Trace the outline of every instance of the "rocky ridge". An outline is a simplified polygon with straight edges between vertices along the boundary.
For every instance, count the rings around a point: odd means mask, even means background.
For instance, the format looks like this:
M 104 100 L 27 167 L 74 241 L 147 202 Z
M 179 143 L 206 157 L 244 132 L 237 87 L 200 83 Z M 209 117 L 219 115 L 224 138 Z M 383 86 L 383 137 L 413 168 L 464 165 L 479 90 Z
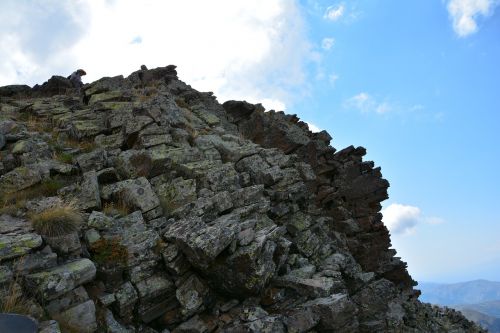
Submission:
M 84 87 L 85 98 L 77 97 L 66 78 L 54 76 L 41 86 L 0 86 L 0 194 L 3 206 L 0 215 L 0 298 L 23 300 L 23 310 L 40 322 L 40 332 L 274 332 L 482 332 L 456 311 L 421 303 L 413 280 L 391 246 L 389 232 L 382 222 L 380 202 L 386 199 L 389 185 L 373 162 L 362 161 L 366 149 L 353 146 L 337 151 L 331 146 L 328 132 L 313 133 L 298 118 L 241 101 L 228 101 L 221 105 L 211 93 L 200 93 L 178 79 L 175 66 L 136 71 L 129 76 L 105 77 Z M 37 213 L 69 205 L 82 214 L 84 222 L 74 230 L 50 236 L 34 229 L 32 222 Z

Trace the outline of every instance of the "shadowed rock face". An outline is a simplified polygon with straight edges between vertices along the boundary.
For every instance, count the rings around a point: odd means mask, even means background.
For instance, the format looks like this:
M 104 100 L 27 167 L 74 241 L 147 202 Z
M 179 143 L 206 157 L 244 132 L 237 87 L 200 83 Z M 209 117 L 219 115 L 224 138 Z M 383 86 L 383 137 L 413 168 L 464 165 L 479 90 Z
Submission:
M 482 331 L 455 311 L 421 304 L 405 263 L 396 257 L 380 212 L 389 185 L 373 162 L 364 162 L 365 148 L 348 147 L 337 152 L 330 144 L 331 137 L 327 132 L 313 133 L 295 116 L 273 111 L 266 112 L 262 106 L 240 101 L 229 101 L 221 105 L 211 93 L 198 92 L 178 79 L 174 65 L 150 70 L 142 69 L 125 78 L 121 76 L 101 79 L 83 87 L 84 97 L 74 94 L 63 78 L 54 77 L 39 87 L 0 87 L 0 196 L 3 206 L 0 216 L 0 300 L 15 291 L 29 299 L 28 313 L 40 320 L 45 312 L 52 320 L 41 323 L 41 332 L 58 332 L 59 328 L 89 332 L 348 332 L 478 332 Z M 70 204 L 82 212 L 85 222 L 78 226 L 78 245 L 63 251 L 50 247 L 58 241 L 36 233 L 31 226 L 30 217 L 54 205 Z

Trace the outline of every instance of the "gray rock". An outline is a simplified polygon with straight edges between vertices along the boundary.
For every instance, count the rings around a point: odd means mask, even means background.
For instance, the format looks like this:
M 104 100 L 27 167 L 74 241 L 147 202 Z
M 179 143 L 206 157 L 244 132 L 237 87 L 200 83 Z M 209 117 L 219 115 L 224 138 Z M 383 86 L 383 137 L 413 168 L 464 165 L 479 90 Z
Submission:
M 127 328 L 121 324 L 114 318 L 113 314 L 110 310 L 106 309 L 105 311 L 105 315 L 104 320 L 106 327 L 106 332 L 109 333 L 135 333 L 135 330 L 132 328 Z
M 0 234 L 0 262 L 5 260 L 12 259 L 24 256 L 34 249 L 39 248 L 42 244 L 42 238 L 40 235 L 33 233 L 22 233 L 18 234 L 12 233 L 6 234 Z
M 201 318 L 197 315 L 196 315 L 192 317 L 192 318 L 176 327 L 172 332 L 173 333 L 205 333 L 209 331 L 207 326 Z
M 310 309 L 315 315 L 319 316 L 320 321 L 319 324 L 319 328 L 326 331 L 330 330 L 344 332 L 353 332 L 357 331 L 358 327 L 357 313 L 358 311 L 356 306 L 350 299 L 348 295 L 344 294 L 334 294 L 324 298 L 320 298 L 307 302 L 303 304 L 304 309 Z
M 193 179 L 187 179 L 177 178 L 169 183 L 165 184 L 159 184 L 155 189 L 165 213 L 169 214 L 176 209 L 193 201 L 197 199 L 196 185 L 196 181 Z
M 226 333 L 237 332 L 262 333 L 286 333 L 285 327 L 280 317 L 278 316 L 269 316 L 261 318 L 248 322 L 235 325 L 222 330 L 222 332 Z
M 198 218 L 194 218 L 178 221 L 168 226 L 164 236 L 167 240 L 175 242 L 182 250 L 192 265 L 202 268 L 206 268 L 223 250 L 229 246 L 235 236 L 236 227 L 231 219 L 221 217 L 220 223 L 216 221 L 211 225 L 207 225 Z
M 70 291 L 62 296 L 51 301 L 44 305 L 45 310 L 48 312 L 51 317 L 55 317 L 60 313 L 71 308 L 87 301 L 89 297 L 85 289 L 81 286 Z
M 76 254 L 80 252 L 81 246 L 78 233 L 74 232 L 64 235 L 51 237 L 45 236 L 42 237 L 46 244 L 47 244 L 59 254 L 65 254 L 72 253 Z
M 6 140 L 4 134 L 0 133 L 0 150 L 3 149 L 6 143 Z
M 319 314 L 315 313 L 309 308 L 305 309 L 299 309 L 295 310 L 288 314 L 283 320 L 289 333 L 298 333 L 307 332 L 313 328 L 317 325 L 320 319 Z
M 13 276 L 12 272 L 8 266 L 1 265 L 0 268 L 0 286 L 9 282 L 11 282 L 11 280 Z
M 182 313 L 185 317 L 189 317 L 196 313 L 204 310 L 204 306 L 203 306 L 206 302 L 209 295 L 209 290 L 203 281 L 193 274 L 177 289 L 176 294 L 177 299 L 182 307 Z
M 25 189 L 40 182 L 41 178 L 40 174 L 35 170 L 22 166 L 16 168 L 0 177 L 0 194 L 10 193 Z
M 28 254 L 24 256 L 22 260 L 16 261 L 13 267 L 14 271 L 18 274 L 22 275 L 26 275 L 37 271 L 50 269 L 57 265 L 57 253 L 52 253 L 50 247 L 47 247 L 47 250 L 43 250 L 38 252 Z
M 157 207 L 160 203 L 149 182 L 145 177 L 139 177 L 141 178 L 125 180 L 114 184 L 104 186 L 101 191 L 101 195 L 103 199 L 108 200 L 115 198 L 123 200 L 128 204 L 135 208 L 139 209 L 143 212 L 147 212 Z
M 132 318 L 133 311 L 138 298 L 137 292 L 133 286 L 130 282 L 126 282 L 126 283 L 122 285 L 120 289 L 115 292 L 116 301 L 116 305 L 119 315 L 123 318 L 130 322 Z
M 32 289 L 37 291 L 40 298 L 45 301 L 52 300 L 81 285 L 94 279 L 96 272 L 96 268 L 93 263 L 93 262 L 88 259 L 78 259 L 78 260 L 68 263 L 50 270 L 32 274 L 26 276 L 26 282 Z
M 174 296 L 174 284 L 164 276 L 158 275 L 151 277 L 136 284 L 139 298 L 139 303 L 138 312 L 144 322 L 149 322 L 163 314 L 167 310 L 162 302 L 167 301 Z
M 80 155 L 75 159 L 80 168 L 83 172 L 92 171 L 90 170 L 98 171 L 106 167 L 106 163 L 107 155 L 105 150 L 101 149 L 97 149 L 89 153 L 85 153 Z
M 77 198 L 79 203 L 79 207 L 84 210 L 93 209 L 101 209 L 101 202 L 99 188 L 98 180 L 96 172 L 94 170 L 83 173 L 83 180 L 80 186 L 80 192 Z
M 50 320 L 40 323 L 39 329 L 40 329 L 39 333 L 61 333 L 61 331 L 58 322 L 54 320 Z
M 68 329 L 75 330 L 82 333 L 92 333 L 97 331 L 96 312 L 95 306 L 92 300 L 88 300 L 88 301 L 73 307 L 57 315 L 56 317 L 60 324 L 64 327 Z
M 144 150 L 127 150 L 120 153 L 116 161 L 116 169 L 121 177 L 124 179 L 142 177 L 147 177 L 150 173 L 152 166 L 152 160 L 150 155 L 148 151 Z
M 340 292 L 345 291 L 345 287 L 342 281 L 327 277 L 307 278 L 301 278 L 296 276 L 290 275 L 285 275 L 287 276 L 277 277 L 272 281 L 278 286 L 285 287 L 293 289 L 298 293 L 302 295 L 307 296 L 314 298 L 319 297 L 325 297 L 335 292 Z

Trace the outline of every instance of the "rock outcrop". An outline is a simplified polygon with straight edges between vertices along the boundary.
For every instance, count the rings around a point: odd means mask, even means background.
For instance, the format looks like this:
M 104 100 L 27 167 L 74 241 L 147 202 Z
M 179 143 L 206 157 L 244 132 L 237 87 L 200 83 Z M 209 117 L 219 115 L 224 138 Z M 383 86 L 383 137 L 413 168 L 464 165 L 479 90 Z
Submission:
M 479 328 L 454 311 L 421 303 L 405 265 L 391 248 L 389 230 L 383 225 L 380 210 L 389 185 L 373 162 L 362 161 L 366 149 L 353 146 L 337 151 L 330 145 L 331 138 L 327 132 L 313 133 L 296 117 L 240 101 L 217 102 L 212 93 L 198 92 L 178 79 L 174 66 L 134 72 L 128 77 L 107 77 L 85 86 L 83 100 L 73 92 L 65 78 L 55 76 L 39 87 L 9 86 L 0 88 L 0 288 L 3 311 L 16 311 L 18 302 L 24 312 L 40 321 L 40 332 L 346 332 L 482 332 Z M 56 207 L 70 207 L 85 220 L 75 227 L 66 220 L 70 217 L 50 215 L 49 223 L 62 223 L 60 235 L 47 234 L 33 222 L 36 216 Z

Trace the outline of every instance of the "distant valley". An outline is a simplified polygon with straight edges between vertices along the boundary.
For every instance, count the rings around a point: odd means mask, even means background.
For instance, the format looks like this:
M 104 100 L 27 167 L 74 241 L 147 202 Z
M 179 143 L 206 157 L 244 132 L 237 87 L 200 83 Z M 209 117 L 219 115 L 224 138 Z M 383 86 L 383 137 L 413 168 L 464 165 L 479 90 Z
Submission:
M 484 280 L 475 280 L 466 282 L 450 284 L 446 284 L 419 282 L 416 288 L 421 290 L 422 294 L 419 299 L 424 302 L 451 307 L 461 311 L 468 319 L 476 322 L 493 333 L 500 333 L 500 282 Z

